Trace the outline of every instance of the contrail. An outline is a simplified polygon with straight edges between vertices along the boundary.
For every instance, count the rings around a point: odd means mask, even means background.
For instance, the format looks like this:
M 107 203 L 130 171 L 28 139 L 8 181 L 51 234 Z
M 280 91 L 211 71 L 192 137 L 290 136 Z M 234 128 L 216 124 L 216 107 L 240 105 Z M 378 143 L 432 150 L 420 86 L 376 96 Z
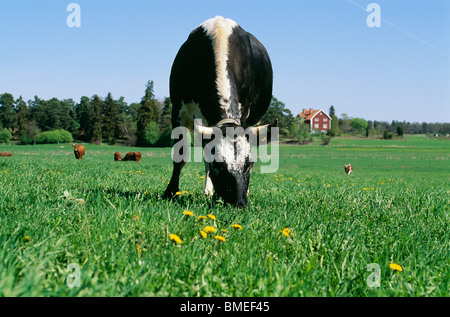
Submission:
M 382 18 L 381 17 L 381 21 L 386 24 L 394 28 L 412 38 L 426 45 L 436 51 L 450 58 L 450 54 L 438 48 L 432 44 L 425 40 L 409 32 L 390 22 Z M 367 12 L 366 8 L 355 2 L 351 0 L 346 0 L 350 3 L 358 7 L 366 12 Z

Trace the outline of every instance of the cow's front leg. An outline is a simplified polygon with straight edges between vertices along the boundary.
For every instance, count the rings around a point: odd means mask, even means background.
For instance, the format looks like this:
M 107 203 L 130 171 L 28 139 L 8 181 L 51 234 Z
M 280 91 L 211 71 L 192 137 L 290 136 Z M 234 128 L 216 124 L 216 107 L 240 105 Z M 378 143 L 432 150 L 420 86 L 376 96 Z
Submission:
M 164 193 L 164 198 L 173 198 L 179 190 L 179 182 L 182 169 L 186 164 L 185 162 L 174 162 L 173 165 L 173 171 L 172 176 L 168 185 Z
M 205 163 L 205 174 L 206 172 L 205 181 L 205 187 L 204 191 L 205 195 L 209 195 L 212 196 L 213 194 L 213 184 L 210 175 L 210 164 L 206 162 Z
M 188 149 L 189 144 L 187 140 L 187 136 L 181 133 L 182 134 L 176 135 L 175 141 L 173 149 L 174 151 L 172 159 L 173 159 L 173 169 L 172 176 L 163 196 L 165 198 L 173 198 L 179 190 L 179 184 L 181 172 L 183 168 L 187 163 L 189 155 L 189 147 Z

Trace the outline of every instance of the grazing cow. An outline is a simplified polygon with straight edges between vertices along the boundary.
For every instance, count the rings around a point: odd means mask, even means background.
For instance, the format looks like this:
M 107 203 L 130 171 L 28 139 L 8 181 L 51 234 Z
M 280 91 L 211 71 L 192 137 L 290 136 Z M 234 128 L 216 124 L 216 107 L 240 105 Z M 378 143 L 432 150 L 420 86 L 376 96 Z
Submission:
M 270 133 L 270 128 L 276 126 L 278 122 L 260 127 L 254 127 L 268 110 L 272 95 L 273 73 L 271 62 L 266 49 L 254 36 L 243 29 L 234 21 L 218 16 L 203 23 L 190 33 L 189 37 L 181 47 L 172 66 L 170 78 L 170 95 L 173 106 L 172 111 L 172 128 L 183 126 L 209 137 L 220 128 L 222 134 L 211 152 L 214 156 L 213 162 L 205 162 L 206 177 L 205 194 L 213 194 L 213 190 L 227 203 L 237 206 L 246 206 L 249 180 L 254 160 L 251 154 L 248 134 L 242 134 L 234 138 L 226 138 L 224 134 L 227 127 L 249 129 L 255 136 L 259 133 Z M 164 193 L 165 197 L 174 197 L 179 190 L 179 179 L 182 169 L 187 163 L 187 155 L 182 149 L 179 154 L 184 158 L 179 162 L 174 159 L 172 177 Z M 180 141 L 186 142 L 182 137 L 174 135 L 175 144 Z M 201 119 L 202 123 L 194 125 L 194 118 Z
M 74 150 L 74 152 L 76 159 L 83 159 L 83 157 L 85 153 L 85 147 L 81 145 L 77 145 L 73 144 Z
M 117 161 L 132 161 L 141 162 L 141 160 L 142 154 L 139 152 L 133 152 L 127 153 L 125 157 L 123 159 L 120 153 L 116 152 L 115 154 L 114 152 L 114 160 Z
M 346 165 L 344 165 L 345 171 L 347 174 L 348 175 L 350 175 L 351 174 L 353 170 L 353 166 L 350 164 Z
M 141 158 L 142 156 L 140 152 L 129 152 L 131 153 L 127 153 L 125 157 L 124 156 L 123 161 L 132 161 L 141 162 Z
M 122 157 L 120 153 L 119 152 L 115 152 L 114 155 L 114 160 L 117 161 L 122 161 Z
M 4 157 L 9 156 L 7 157 L 12 156 L 12 153 L 6 152 L 0 152 L 0 156 L 6 156 Z

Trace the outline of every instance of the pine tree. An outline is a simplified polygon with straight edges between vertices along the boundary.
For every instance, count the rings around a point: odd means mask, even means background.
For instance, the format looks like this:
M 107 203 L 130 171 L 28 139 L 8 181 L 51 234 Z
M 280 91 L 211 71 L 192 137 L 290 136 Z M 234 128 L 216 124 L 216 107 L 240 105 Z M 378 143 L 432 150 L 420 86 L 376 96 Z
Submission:
M 118 123 L 119 115 L 116 103 L 112 97 L 111 93 L 109 92 L 103 104 L 102 118 L 103 128 L 103 134 L 108 142 L 113 142 L 113 140 L 119 137 L 119 127 Z
M 98 95 L 94 95 L 91 99 L 91 106 L 92 104 L 91 110 L 90 127 L 88 131 L 88 136 L 91 142 L 97 143 L 101 143 L 103 138 L 102 131 L 102 113 L 103 101 Z
M 145 131 L 149 123 L 153 122 L 158 123 L 159 119 L 159 107 L 158 102 L 155 98 L 153 88 L 153 81 L 148 81 L 146 86 L 145 93 L 141 101 L 141 106 L 138 111 L 137 132 L 138 144 L 143 145 L 147 143 L 145 139 Z
M 16 114 L 17 122 L 16 124 L 18 129 L 17 133 L 21 138 L 27 132 L 28 112 L 29 112 L 27 106 L 26 102 L 23 99 L 21 95 L 16 101 L 15 108 L 16 106 Z
M 91 102 L 89 98 L 85 96 L 84 96 L 80 98 L 80 103 L 76 105 L 76 114 L 77 120 L 79 124 L 79 135 L 86 141 L 88 140 L 89 136 L 89 132 L 91 129 L 91 122 L 92 106 Z

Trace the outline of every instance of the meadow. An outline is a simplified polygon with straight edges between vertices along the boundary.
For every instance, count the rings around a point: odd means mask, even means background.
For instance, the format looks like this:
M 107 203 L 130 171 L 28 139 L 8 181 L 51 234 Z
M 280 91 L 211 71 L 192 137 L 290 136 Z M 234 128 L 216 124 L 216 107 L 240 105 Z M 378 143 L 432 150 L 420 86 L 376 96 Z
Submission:
M 170 149 L 136 148 L 87 144 L 84 160 L 75 160 L 71 144 L 28 146 L 0 146 L 0 151 L 12 151 L 13 157 L 0 157 L 0 296 L 167 296 L 212 297 L 393 296 L 449 296 L 450 265 L 449 212 L 450 140 L 408 136 L 401 140 L 333 139 L 330 145 L 280 146 L 280 169 L 274 174 L 262 174 L 257 164 L 251 177 L 248 209 L 236 209 L 204 195 L 203 163 L 189 163 L 183 171 L 179 196 L 171 202 L 161 197 L 172 172 Z M 142 163 L 113 161 L 113 154 L 117 151 L 123 154 L 137 150 L 143 154 Z M 80 284 L 72 288 L 68 279 L 73 272 L 71 263 L 79 268 Z M 349 176 L 344 173 L 344 162 L 354 165 L 354 173 Z M 372 263 L 380 267 L 378 272 L 367 269 Z M 376 272 L 380 285 L 370 284 Z M 401 271 L 391 268 L 390 264 L 399 264 Z

